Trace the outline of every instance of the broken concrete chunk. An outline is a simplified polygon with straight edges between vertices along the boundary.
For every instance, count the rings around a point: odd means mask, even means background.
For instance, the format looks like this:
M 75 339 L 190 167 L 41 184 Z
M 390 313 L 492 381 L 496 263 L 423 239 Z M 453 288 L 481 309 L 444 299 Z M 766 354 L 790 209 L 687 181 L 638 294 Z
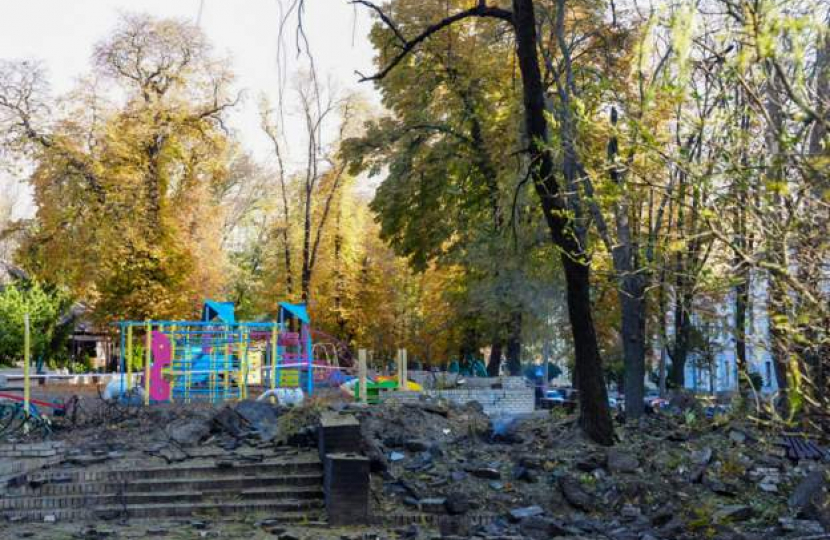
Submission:
M 468 470 L 472 475 L 481 478 L 488 479 L 497 480 L 501 478 L 501 474 L 499 470 L 491 467 L 479 467 L 477 468 L 472 468 Z
M 559 478 L 559 486 L 567 502 L 577 509 L 585 511 L 590 511 L 593 505 L 592 503 L 593 497 L 588 494 L 582 487 L 580 482 L 576 478 L 569 476 L 563 476 Z
M 526 537 L 536 540 L 547 540 L 561 536 L 570 535 L 572 531 L 570 531 L 559 521 L 540 515 L 536 515 L 525 518 L 521 521 L 519 527 L 521 534 Z
M 825 529 L 830 531 L 830 487 L 828 483 L 827 470 L 818 470 L 810 473 L 802 480 L 793 492 L 788 501 L 790 508 L 796 511 L 798 515 L 820 522 Z
M 184 419 L 176 420 L 166 426 L 165 431 L 172 440 L 183 446 L 194 446 L 201 442 L 208 434 L 210 430 L 208 422 L 198 419 Z
M 526 507 L 516 508 L 509 511 L 509 516 L 511 521 L 518 522 L 526 518 L 530 517 L 544 514 L 544 509 L 537 505 Z
M 815 535 L 824 533 L 824 529 L 819 522 L 811 520 L 803 520 L 783 517 L 779 519 L 779 524 L 784 532 L 793 532 L 802 535 Z
M 445 504 L 446 509 L 449 514 L 458 515 L 463 514 L 469 511 L 471 506 L 467 495 L 461 492 L 451 492 L 446 495 Z
M 692 451 L 691 458 L 694 463 L 700 465 L 705 465 L 711 462 L 713 455 L 713 451 L 710 447 L 706 447 L 702 449 L 697 451 Z
M 800 482 L 787 501 L 791 509 L 801 512 L 806 510 L 811 504 L 827 498 L 828 483 L 825 471 L 819 470 L 809 474 Z
M 714 513 L 713 517 L 716 522 L 735 522 L 746 521 L 754 516 L 754 511 L 751 507 L 743 505 L 730 505 L 728 506 L 722 507 Z
M 636 471 L 639 466 L 639 460 L 632 454 L 616 449 L 612 449 L 608 451 L 607 462 L 609 471 L 613 473 L 632 473 Z
M 278 408 L 267 402 L 246 400 L 239 403 L 236 407 L 236 412 L 257 434 L 263 441 L 271 441 L 279 434 L 278 417 Z
M 576 468 L 581 471 L 586 472 L 592 472 L 597 469 L 602 468 L 605 464 L 605 460 L 600 456 L 594 455 L 590 455 L 586 457 L 578 460 L 575 464 Z
M 430 446 L 427 442 L 419 439 L 410 439 L 404 442 L 404 447 L 411 452 L 420 452 L 428 450 Z
M 741 431 L 733 429 L 729 432 L 729 436 L 730 440 L 738 444 L 743 444 L 748 439 L 745 433 Z

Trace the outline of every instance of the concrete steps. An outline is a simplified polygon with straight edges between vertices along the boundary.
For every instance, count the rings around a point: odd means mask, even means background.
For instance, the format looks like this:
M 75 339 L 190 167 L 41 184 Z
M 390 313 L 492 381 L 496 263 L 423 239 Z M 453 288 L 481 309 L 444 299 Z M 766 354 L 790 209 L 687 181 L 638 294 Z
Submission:
M 0 518 L 33 521 L 55 518 L 62 521 L 97 518 L 118 517 L 143 518 L 201 515 L 224 515 L 242 512 L 266 512 L 286 521 L 299 520 L 319 520 L 323 512 L 322 466 L 315 452 L 287 458 L 264 460 L 256 464 L 246 460 L 196 460 L 163 467 L 141 467 L 94 470 L 85 469 L 47 470 L 27 475 L 27 483 L 0 496 Z
M 166 479 L 144 479 L 116 482 L 74 482 L 46 483 L 38 487 L 23 486 L 14 491 L 13 497 L 33 497 L 56 496 L 66 497 L 76 495 L 102 494 L 123 492 L 127 493 L 149 491 L 175 491 L 240 490 L 251 488 L 308 487 L 306 486 L 318 487 L 322 482 L 322 472 L 310 472 L 298 474 L 247 476 L 223 476 L 218 478 L 207 475 L 200 477 L 189 477 Z
M 284 500 L 275 502 L 261 501 L 250 501 L 215 503 L 188 503 L 160 504 L 128 505 L 126 511 L 120 506 L 103 506 L 95 509 L 95 517 L 123 516 L 133 518 L 180 517 L 199 515 L 230 515 L 236 513 L 265 512 L 276 515 L 276 519 L 292 517 L 300 519 L 317 519 L 324 508 L 321 500 L 308 501 Z
M 39 496 L 9 497 L 0 499 L 0 510 L 76 508 L 92 505 L 97 506 L 159 504 L 187 502 L 209 503 L 238 502 L 248 500 L 284 500 L 288 499 L 300 501 L 322 499 L 323 494 L 319 486 L 301 487 L 290 487 L 279 486 L 275 487 L 242 489 L 241 491 L 214 489 L 207 491 L 183 491 L 117 492 L 102 494 L 95 494 L 60 496 Z

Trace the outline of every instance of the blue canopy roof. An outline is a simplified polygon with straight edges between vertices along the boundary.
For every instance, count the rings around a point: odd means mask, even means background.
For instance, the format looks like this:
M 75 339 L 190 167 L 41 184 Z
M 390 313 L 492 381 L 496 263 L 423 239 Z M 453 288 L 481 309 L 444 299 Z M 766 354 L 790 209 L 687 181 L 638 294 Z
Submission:
M 235 323 L 235 307 L 233 302 L 219 302 L 208 300 L 206 300 L 203 309 L 203 318 L 205 322 L 210 322 L 216 320 L 226 323 Z
M 280 314 L 280 318 L 283 319 L 283 312 L 287 312 L 290 317 L 296 318 L 303 322 L 303 323 L 310 324 L 310 318 L 307 311 L 306 304 L 304 303 L 293 304 L 285 302 L 279 302 Z

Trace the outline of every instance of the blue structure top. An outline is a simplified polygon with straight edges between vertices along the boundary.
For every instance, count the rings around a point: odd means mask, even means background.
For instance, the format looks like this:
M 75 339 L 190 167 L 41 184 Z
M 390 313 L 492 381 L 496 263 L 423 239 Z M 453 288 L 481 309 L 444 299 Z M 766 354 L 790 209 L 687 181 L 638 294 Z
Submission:
M 219 321 L 225 323 L 231 324 L 235 323 L 235 307 L 233 302 L 219 302 L 208 300 L 206 300 L 203 307 L 203 320 L 206 322 Z
M 284 315 L 287 311 L 288 315 L 297 319 L 306 324 L 310 324 L 310 318 L 307 311 L 306 304 L 304 303 L 293 304 L 285 302 L 279 302 L 280 314 L 280 320 L 284 320 Z

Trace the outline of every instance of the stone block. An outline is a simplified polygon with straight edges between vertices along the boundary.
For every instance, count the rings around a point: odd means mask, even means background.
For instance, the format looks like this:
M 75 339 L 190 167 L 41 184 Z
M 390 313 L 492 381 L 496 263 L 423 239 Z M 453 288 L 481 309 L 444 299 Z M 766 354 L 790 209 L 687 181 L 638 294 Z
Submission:
M 357 419 L 352 415 L 343 415 L 332 412 L 325 412 L 321 416 L 318 432 L 318 444 L 321 460 L 324 460 L 327 454 L 346 453 L 356 453 L 360 451 L 361 441 L 360 425 Z
M 369 518 L 369 461 L 368 457 L 347 453 L 333 453 L 325 455 L 325 475 L 324 488 L 326 507 L 330 524 L 335 526 L 368 524 Z

